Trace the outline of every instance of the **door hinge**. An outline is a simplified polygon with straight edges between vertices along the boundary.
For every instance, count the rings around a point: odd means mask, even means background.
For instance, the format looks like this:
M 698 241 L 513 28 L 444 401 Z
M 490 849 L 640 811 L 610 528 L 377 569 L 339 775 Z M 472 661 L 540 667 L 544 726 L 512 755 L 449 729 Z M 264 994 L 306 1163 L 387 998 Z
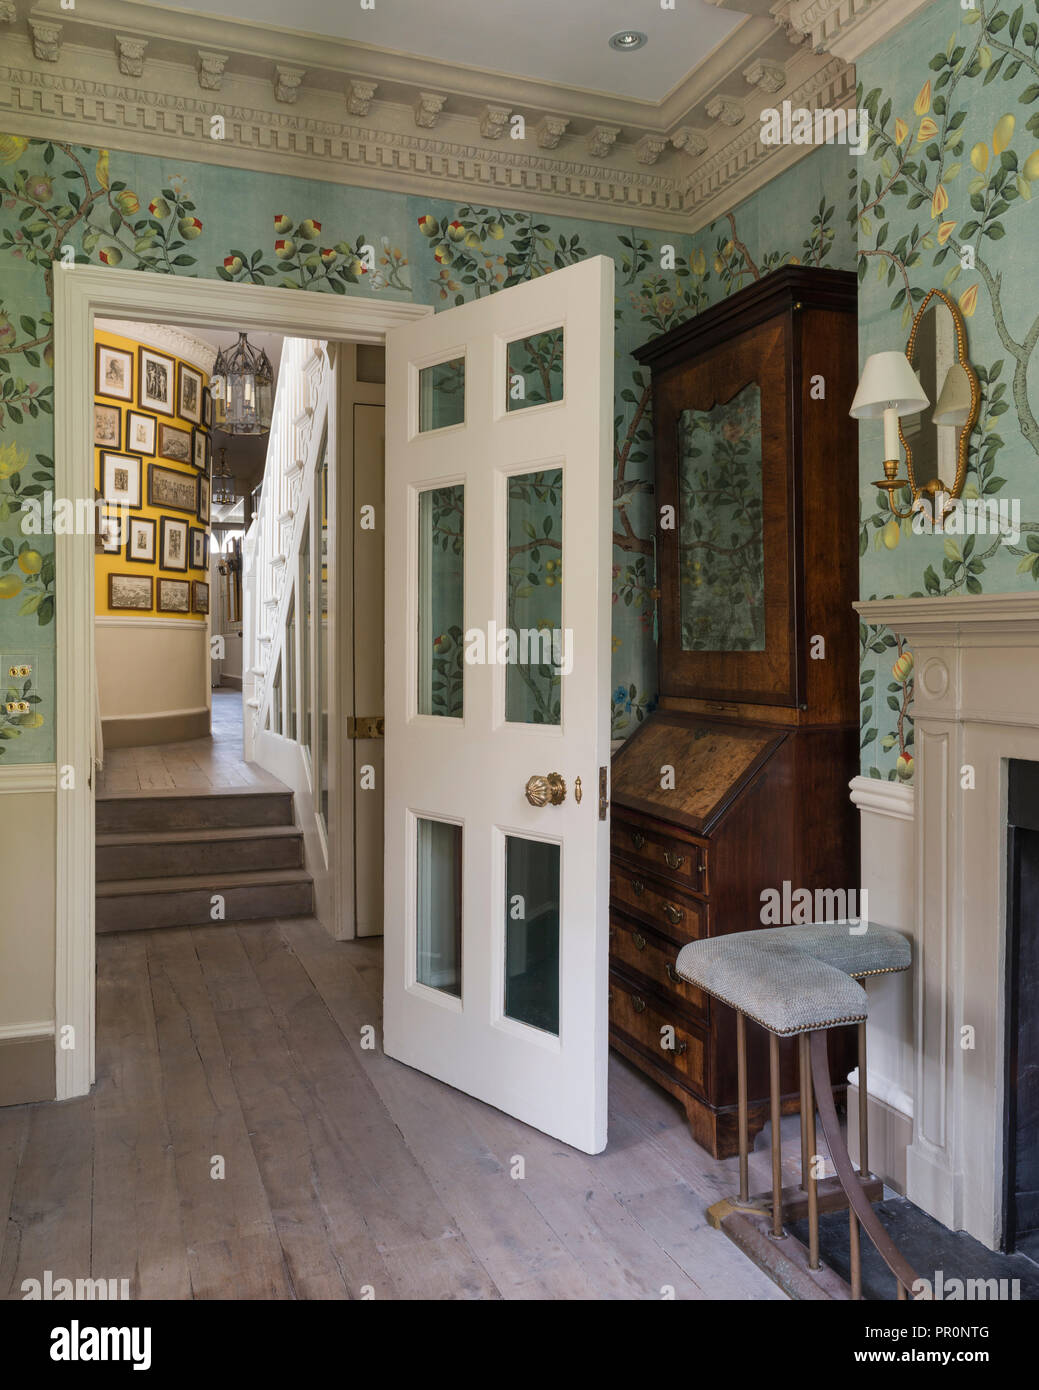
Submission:
M 598 817 L 602 821 L 606 821 L 609 804 L 608 797 L 608 770 L 606 766 L 600 766 L 599 771 Z
M 347 716 L 347 738 L 352 740 L 359 739 L 380 739 L 384 737 L 384 716 Z

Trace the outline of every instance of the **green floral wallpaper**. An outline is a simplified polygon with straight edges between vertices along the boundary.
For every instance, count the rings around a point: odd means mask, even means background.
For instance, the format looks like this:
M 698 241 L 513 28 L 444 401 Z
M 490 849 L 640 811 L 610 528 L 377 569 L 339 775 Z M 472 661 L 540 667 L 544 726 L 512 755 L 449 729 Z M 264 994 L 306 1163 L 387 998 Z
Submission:
M 167 273 L 305 288 L 315 292 L 413 298 L 443 309 L 596 254 L 611 255 L 617 264 L 612 716 L 615 735 L 628 736 L 655 700 L 653 475 L 649 378 L 631 359 L 630 350 L 785 262 L 852 268 L 855 258 L 854 231 L 846 215 L 848 154 L 842 147 L 823 147 L 694 237 L 414 197 L 41 141 L 0 134 L 0 656 L 6 696 L 0 710 L 0 762 L 32 762 L 53 759 L 53 539 L 23 537 L 18 526 L 21 502 L 49 487 L 53 471 L 51 286 L 56 258 Z M 546 334 L 518 367 L 535 392 L 552 393 L 558 372 L 558 343 Z M 541 545 L 522 576 L 523 600 L 535 610 L 538 590 L 555 584 L 553 546 Z M 361 251 L 368 244 L 377 249 L 374 268 L 365 267 Z M 7 677 L 29 666 L 32 676 Z
M 1039 231 L 1039 39 L 1039 0 L 1015 5 L 976 0 L 972 10 L 941 0 L 859 59 L 860 102 L 871 114 L 871 147 L 851 175 L 858 236 L 860 355 L 904 345 L 914 310 L 931 287 L 943 288 L 960 306 L 982 395 L 979 420 L 972 436 L 966 496 L 1019 500 L 1021 541 L 1012 545 L 993 535 L 922 535 L 892 518 L 870 482 L 881 475 L 882 441 L 879 423 L 863 428 L 861 454 L 860 592 L 865 597 L 971 594 L 1032 589 L 1039 580 L 1039 406 L 1039 299 L 1035 271 L 1035 240 Z M 912 655 L 887 632 L 862 627 L 862 771 L 876 778 L 912 778 Z

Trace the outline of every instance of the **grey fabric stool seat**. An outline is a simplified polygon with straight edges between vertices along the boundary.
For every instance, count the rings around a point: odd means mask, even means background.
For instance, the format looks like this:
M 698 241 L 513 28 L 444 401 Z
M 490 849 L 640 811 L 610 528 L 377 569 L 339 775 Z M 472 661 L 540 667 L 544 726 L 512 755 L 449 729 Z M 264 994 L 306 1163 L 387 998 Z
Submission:
M 906 970 L 912 961 L 909 942 L 897 931 L 870 923 L 836 922 L 772 928 L 728 934 L 691 942 L 681 949 L 674 968 L 678 975 L 736 1011 L 740 1174 L 740 1202 L 748 1203 L 749 1161 L 746 1046 L 746 1017 L 750 1017 L 769 1032 L 772 1154 L 772 1235 L 783 1238 L 779 1038 L 798 1035 L 800 1055 L 802 1186 L 808 1193 L 809 1269 L 818 1269 L 818 1198 L 814 1163 L 816 1103 L 833 1160 L 850 1207 L 852 1298 L 862 1297 L 858 1220 L 862 1221 L 898 1281 L 898 1296 L 903 1299 L 915 1280 L 915 1274 L 880 1226 L 861 1184 L 869 1176 L 866 1120 L 867 1104 L 865 1038 L 868 997 L 858 979 Z M 859 1032 L 860 1172 L 856 1174 L 839 1128 L 832 1095 L 826 1040 L 828 1029 L 857 1023 Z

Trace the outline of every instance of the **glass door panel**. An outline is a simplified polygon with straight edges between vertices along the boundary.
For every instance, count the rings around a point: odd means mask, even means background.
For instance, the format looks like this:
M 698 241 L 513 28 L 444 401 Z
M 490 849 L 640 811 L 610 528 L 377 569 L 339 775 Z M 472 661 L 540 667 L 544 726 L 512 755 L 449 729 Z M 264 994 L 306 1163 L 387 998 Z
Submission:
M 422 491 L 419 495 L 418 681 L 417 708 L 419 714 L 459 718 L 463 716 L 464 487 L 460 484 Z
M 562 546 L 563 470 L 558 469 L 514 475 L 508 479 L 507 527 L 508 565 L 506 607 L 507 649 L 505 715 L 508 722 L 559 725 L 561 716 L 560 669 L 568 657 L 562 626 L 563 555 Z
M 560 897 L 560 845 L 514 836 L 506 836 L 505 969 L 505 1016 L 554 1034 L 559 1033 Z
M 417 817 L 416 979 L 419 983 L 457 997 L 461 997 L 462 912 L 462 827 L 457 824 Z

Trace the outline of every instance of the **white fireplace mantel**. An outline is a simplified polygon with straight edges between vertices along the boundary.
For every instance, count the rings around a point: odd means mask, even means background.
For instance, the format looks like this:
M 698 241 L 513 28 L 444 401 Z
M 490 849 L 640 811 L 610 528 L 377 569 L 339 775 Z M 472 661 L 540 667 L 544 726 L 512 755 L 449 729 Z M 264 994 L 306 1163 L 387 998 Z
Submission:
M 914 1060 L 914 1137 L 907 1154 L 906 1187 L 908 1197 L 952 1229 L 965 1229 L 992 1249 L 998 1247 L 1003 1227 L 1003 1147 L 1005 1036 L 1006 795 L 1008 759 L 1039 760 L 1039 596 L 1035 592 L 961 597 L 871 600 L 854 605 L 862 620 L 904 636 L 913 652 L 916 791 L 914 837 L 915 894 L 913 932 L 915 953 Z

